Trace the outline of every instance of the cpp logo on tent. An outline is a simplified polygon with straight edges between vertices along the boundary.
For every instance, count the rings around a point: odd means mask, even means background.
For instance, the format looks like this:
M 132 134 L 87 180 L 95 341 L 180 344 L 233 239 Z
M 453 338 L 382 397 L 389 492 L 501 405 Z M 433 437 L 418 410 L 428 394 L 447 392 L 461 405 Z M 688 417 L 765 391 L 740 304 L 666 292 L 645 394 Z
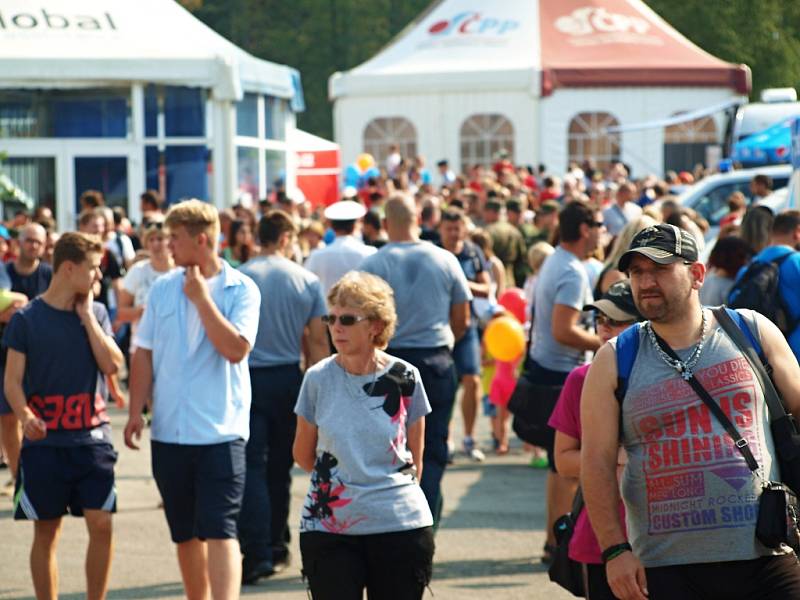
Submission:
M 432 24 L 428 30 L 431 35 L 444 36 L 452 33 L 465 34 L 486 34 L 500 36 L 519 28 L 519 21 L 510 19 L 500 19 L 489 17 L 483 17 L 479 12 L 463 12 L 456 15 L 451 19 L 438 21 Z

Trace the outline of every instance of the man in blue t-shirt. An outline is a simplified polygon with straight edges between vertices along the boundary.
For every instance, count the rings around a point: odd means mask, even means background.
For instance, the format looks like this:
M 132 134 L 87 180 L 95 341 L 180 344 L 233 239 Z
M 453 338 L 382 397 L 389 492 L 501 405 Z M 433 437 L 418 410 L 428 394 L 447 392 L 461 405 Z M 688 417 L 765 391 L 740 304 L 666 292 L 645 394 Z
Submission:
M 454 402 L 456 377 L 451 348 L 465 334 L 470 322 L 469 302 L 473 299 L 467 281 L 455 257 L 445 250 L 418 238 L 416 207 L 413 198 L 398 193 L 388 200 L 385 207 L 386 224 L 390 242 L 362 263 L 361 269 L 384 279 L 392 288 L 395 298 L 398 321 L 397 328 L 387 350 L 389 354 L 407 361 L 419 369 L 433 411 L 426 417 L 423 471 L 420 484 L 437 523 L 441 513 L 441 482 L 447 462 L 447 448 L 448 428 Z
M 463 449 L 465 454 L 471 459 L 479 462 L 485 459 L 484 453 L 476 445 L 473 437 L 479 402 L 482 396 L 482 390 L 480 374 L 481 364 L 481 346 L 477 320 L 473 318 L 463 337 L 457 341 L 452 352 L 458 378 L 463 387 L 461 405 L 464 427 Z M 474 297 L 489 297 L 491 283 L 485 257 L 480 249 L 467 238 L 467 226 L 465 213 L 457 208 L 448 208 L 442 215 L 439 229 L 442 246 L 456 257 L 467 279 L 469 288 Z
M 258 225 L 258 236 L 262 249 L 261 254 L 240 267 L 240 271 L 251 278 L 262 292 L 257 336 L 248 360 L 251 380 L 250 435 L 246 448 L 247 471 L 243 502 L 238 524 L 242 556 L 242 583 L 251 584 L 284 568 L 289 563 L 288 530 L 291 485 L 292 449 L 296 428 L 295 407 L 303 377 L 300 367 L 304 340 L 308 349 L 306 365 L 310 366 L 329 355 L 328 333 L 321 317 L 328 313 L 320 279 L 314 274 L 288 259 L 297 229 L 288 213 L 276 209 L 263 217 Z
M 100 239 L 80 233 L 67 233 L 56 243 L 53 262 L 53 279 L 45 292 L 15 314 L 6 328 L 3 341 L 8 350 L 5 383 L 7 400 L 21 424 L 25 438 L 21 452 L 14 506 L 14 518 L 34 520 L 34 537 L 31 555 L 31 570 L 37 597 L 57 597 L 56 543 L 60 532 L 62 516 L 67 513 L 85 518 L 90 540 L 86 558 L 87 598 L 104 598 L 106 593 L 112 552 L 111 515 L 116 509 L 114 478 L 115 452 L 111 444 L 109 420 L 105 410 L 107 394 L 104 376 L 116 373 L 124 359 L 113 339 L 109 317 L 104 307 L 93 301 L 92 287 L 100 278 L 99 267 L 103 251 Z
M 754 256 L 752 262 L 770 262 L 786 257 L 779 267 L 779 279 L 778 287 L 780 296 L 789 312 L 787 316 L 795 322 L 800 319 L 800 253 L 795 250 L 800 242 L 800 210 L 791 209 L 783 212 L 776 217 L 771 228 L 770 244 L 760 252 Z M 800 359 L 800 326 L 796 326 L 792 332 L 786 334 L 787 340 L 796 358 Z M 737 277 L 737 282 L 748 268 L 744 266 Z

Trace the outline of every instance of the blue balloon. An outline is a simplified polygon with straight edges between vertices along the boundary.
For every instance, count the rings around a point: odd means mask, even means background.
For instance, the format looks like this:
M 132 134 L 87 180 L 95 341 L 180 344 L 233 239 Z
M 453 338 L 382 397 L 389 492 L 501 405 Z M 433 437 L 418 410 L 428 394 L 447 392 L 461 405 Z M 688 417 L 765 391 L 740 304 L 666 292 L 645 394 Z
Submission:
M 361 176 L 361 172 L 355 164 L 351 164 L 346 167 L 344 172 L 344 176 L 343 178 L 345 187 L 350 186 L 354 187 L 358 187 Z
M 368 185 L 368 178 L 380 178 L 380 170 L 376 167 L 371 167 L 361 174 L 358 185 L 358 189 L 362 189 Z

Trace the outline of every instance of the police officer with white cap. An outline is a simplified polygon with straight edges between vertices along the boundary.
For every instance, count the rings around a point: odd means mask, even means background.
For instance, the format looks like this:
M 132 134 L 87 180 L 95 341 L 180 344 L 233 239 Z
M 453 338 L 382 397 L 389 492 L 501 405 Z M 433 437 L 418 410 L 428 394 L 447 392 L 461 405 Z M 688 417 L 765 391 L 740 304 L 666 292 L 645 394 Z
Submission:
M 325 296 L 331 288 L 346 272 L 358 269 L 365 258 L 375 253 L 377 249 L 366 245 L 354 235 L 357 223 L 366 213 L 365 207 L 356 201 L 345 200 L 334 203 L 325 209 L 324 216 L 328 219 L 335 234 L 335 239 L 330 245 L 312 252 L 304 266 L 320 278 Z

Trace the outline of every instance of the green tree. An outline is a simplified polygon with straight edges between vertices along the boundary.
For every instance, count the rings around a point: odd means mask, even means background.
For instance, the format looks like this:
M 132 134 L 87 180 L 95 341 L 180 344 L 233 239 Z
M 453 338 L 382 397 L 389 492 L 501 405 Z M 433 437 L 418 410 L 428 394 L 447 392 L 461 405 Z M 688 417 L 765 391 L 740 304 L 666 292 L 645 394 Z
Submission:
M 328 79 L 335 72 L 351 69 L 372 57 L 432 2 L 425 0 L 292 0 L 181 0 L 184 5 L 209 26 L 255 56 L 297 68 L 302 74 L 307 110 L 297 118 L 300 127 L 323 137 L 332 137 L 332 107 L 328 99 Z M 769 87 L 800 87 L 800 2 L 783 0 L 681 0 L 646 0 L 649 5 L 676 29 L 704 50 L 726 61 L 747 64 L 753 73 L 753 99 L 757 99 L 762 89 Z
M 255 56 L 294 67 L 301 72 L 307 109 L 297 117 L 299 127 L 327 138 L 332 138 L 332 107 L 328 99 L 328 79 L 334 72 L 351 69 L 371 57 L 428 5 L 429 0 L 377 0 L 369 3 L 357 0 L 295 0 L 291 2 L 275 0 L 183 0 L 184 5 L 209 26 Z
M 712 2 L 696 0 L 677 2 L 670 0 L 647 0 L 648 4 L 678 31 L 706 51 L 728 62 L 748 64 L 752 72 L 753 88 L 752 99 L 756 100 L 763 89 L 773 87 L 800 87 L 800 3 L 777 0 L 727 0 L 723 2 Z

